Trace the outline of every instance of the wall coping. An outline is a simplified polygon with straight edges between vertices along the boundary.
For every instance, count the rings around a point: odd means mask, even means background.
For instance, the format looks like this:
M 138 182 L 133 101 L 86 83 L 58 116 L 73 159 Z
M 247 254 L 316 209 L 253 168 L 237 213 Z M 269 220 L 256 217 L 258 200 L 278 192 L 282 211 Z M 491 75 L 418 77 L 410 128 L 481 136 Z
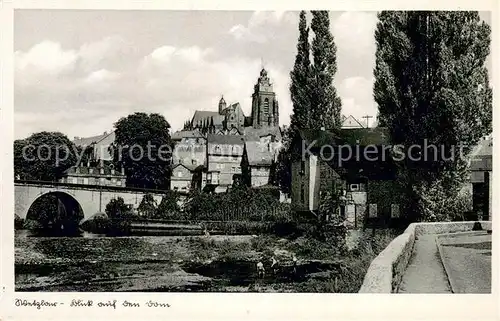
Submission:
M 373 260 L 368 269 L 361 287 L 358 293 L 393 293 L 397 292 L 401 279 L 410 259 L 413 249 L 414 242 L 419 236 L 429 234 L 442 234 L 471 231 L 476 221 L 467 221 L 465 222 L 443 222 L 411 223 L 408 227 L 402 234 L 397 237 Z M 478 221 L 484 230 L 491 230 L 492 226 L 490 221 Z

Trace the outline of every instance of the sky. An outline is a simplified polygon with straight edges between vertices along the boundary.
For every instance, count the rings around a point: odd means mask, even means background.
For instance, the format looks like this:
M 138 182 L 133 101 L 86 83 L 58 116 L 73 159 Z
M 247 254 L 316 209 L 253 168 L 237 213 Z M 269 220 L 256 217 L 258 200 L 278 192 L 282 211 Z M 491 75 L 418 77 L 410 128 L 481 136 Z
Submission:
M 15 138 L 20 139 L 40 131 L 60 131 L 70 138 L 94 136 L 112 130 L 115 122 L 134 112 L 159 113 L 165 116 L 173 131 L 181 129 L 184 122 L 192 117 L 195 110 L 217 110 L 221 94 L 228 103 L 239 102 L 248 117 L 251 110 L 251 95 L 262 65 L 267 69 L 280 105 L 280 124 L 288 125 L 292 107 L 289 91 L 290 74 L 295 58 L 298 33 L 298 12 L 248 11 L 164 11 L 80 10 L 16 10 L 14 17 L 15 78 L 14 83 L 14 124 Z M 330 12 L 330 26 L 337 48 L 337 72 L 334 79 L 334 84 L 342 101 L 342 114 L 360 118 L 366 115 L 377 117 L 377 108 L 372 95 L 376 47 L 374 37 L 377 20 L 376 12 L 349 11 L 345 12 Z M 489 13 L 481 13 L 482 18 L 490 24 Z

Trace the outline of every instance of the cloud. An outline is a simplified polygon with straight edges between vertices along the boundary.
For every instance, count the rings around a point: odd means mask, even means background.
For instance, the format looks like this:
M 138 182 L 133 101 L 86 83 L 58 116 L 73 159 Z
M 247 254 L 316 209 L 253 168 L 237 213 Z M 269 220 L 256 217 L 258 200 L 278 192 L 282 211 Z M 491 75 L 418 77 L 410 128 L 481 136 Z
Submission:
M 246 26 L 241 24 L 235 25 L 229 29 L 229 34 L 233 36 L 236 40 L 240 41 L 261 43 L 265 43 L 273 37 L 276 30 L 271 30 L 268 28 L 284 27 L 286 28 L 287 24 L 297 23 L 297 15 L 295 12 L 279 11 L 255 11 L 250 18 Z
M 119 73 L 109 71 L 109 70 L 104 69 L 100 69 L 100 70 L 92 72 L 86 77 L 84 81 L 87 83 L 100 83 L 110 81 L 117 79 L 120 75 Z
M 376 12 L 364 12 L 348 11 L 341 14 L 332 25 L 332 32 L 334 36 L 337 47 L 342 49 L 343 51 L 352 53 L 356 56 L 375 53 L 375 44 L 374 37 L 377 21 Z
M 367 115 L 373 117 L 370 122 L 370 127 L 373 123 L 377 114 L 377 107 L 373 99 L 373 90 L 374 78 L 367 78 L 356 76 L 347 78 L 342 81 L 336 86 L 339 95 L 342 99 L 342 114 L 346 116 L 352 115 L 353 116 L 360 121 L 363 121 L 362 117 Z
M 16 69 L 21 70 L 32 68 L 36 71 L 47 72 L 45 73 L 55 74 L 72 69 L 78 57 L 76 51 L 72 50 L 64 50 L 59 43 L 46 40 L 39 43 L 26 52 L 19 51 L 15 52 L 15 57 Z
M 91 136 L 110 129 L 118 119 L 134 112 L 156 112 L 164 115 L 175 131 L 180 129 L 185 121 L 191 118 L 195 110 L 212 110 L 216 112 L 221 93 L 230 102 L 239 102 L 248 116 L 251 110 L 251 95 L 261 67 L 260 60 L 241 57 L 233 57 L 225 58 L 212 48 L 204 48 L 197 46 L 173 46 L 169 44 L 158 46 L 135 61 L 132 52 L 119 47 L 115 51 L 123 54 L 120 58 L 129 63 L 120 68 L 112 69 L 106 67 L 111 65 L 109 54 L 104 50 L 99 50 L 107 41 L 98 41 L 97 45 L 91 43 L 74 50 L 73 68 L 71 73 L 49 76 L 48 72 L 38 74 L 36 78 L 31 76 L 32 67 L 18 68 L 15 81 L 15 98 L 16 102 L 15 125 L 16 137 L 24 137 L 38 130 L 56 130 L 66 133 L 69 137 L 78 136 Z M 266 68 L 275 86 L 280 105 L 281 122 L 287 122 L 291 107 L 288 91 L 288 71 L 281 66 L 270 63 Z M 96 70 L 88 70 L 91 65 Z M 24 57 L 24 53 L 20 53 L 19 57 Z

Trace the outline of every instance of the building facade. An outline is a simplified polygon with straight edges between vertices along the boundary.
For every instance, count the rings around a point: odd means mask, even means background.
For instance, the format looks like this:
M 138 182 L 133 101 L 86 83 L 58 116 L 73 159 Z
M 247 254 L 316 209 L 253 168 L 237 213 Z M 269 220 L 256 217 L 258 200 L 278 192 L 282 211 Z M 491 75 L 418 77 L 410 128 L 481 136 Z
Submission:
M 101 135 L 89 137 L 74 137 L 73 143 L 78 147 L 92 147 L 92 159 L 95 161 L 112 161 L 113 157 L 110 151 L 110 146 L 114 143 L 115 139 L 115 131 L 105 132 Z
M 126 186 L 126 176 L 123 168 L 119 172 L 110 166 L 92 166 L 88 165 L 86 166 L 74 166 L 65 171 L 64 176 L 58 181 L 62 183 L 105 186 Z
M 235 180 L 241 179 L 241 164 L 244 147 L 244 137 L 241 135 L 225 135 L 209 134 L 207 138 L 207 158 L 206 181 L 205 185 L 214 185 L 216 192 L 226 191 L 228 187 L 232 186 Z
M 308 147 L 315 141 L 314 147 L 310 149 L 310 153 L 305 153 L 303 157 L 295 157 L 292 162 L 292 184 L 291 188 L 292 208 L 295 212 L 309 212 L 318 216 L 323 197 L 328 193 L 338 196 L 344 203 L 338 208 L 339 214 L 345 217 L 347 226 L 351 228 L 361 228 L 369 221 L 399 218 L 399 205 L 401 201 L 393 190 L 391 184 L 395 184 L 395 166 L 390 160 L 384 161 L 373 161 L 365 160 L 362 155 L 365 146 L 379 147 L 380 152 L 388 138 L 387 131 L 382 128 L 357 128 L 355 129 L 343 129 L 333 132 L 322 130 L 303 130 L 294 143 L 295 148 L 302 148 L 301 143 L 305 141 Z M 359 142 L 359 155 L 353 147 L 348 155 L 342 153 L 347 149 L 335 149 L 335 147 L 349 145 L 354 146 Z M 322 147 L 327 145 L 333 147 L 330 155 L 326 148 L 322 152 Z M 297 155 L 303 155 L 297 149 Z
M 279 108 L 277 98 L 266 70 L 263 67 L 253 88 L 251 112 L 250 116 L 245 115 L 239 103 L 226 104 L 226 99 L 222 96 L 215 111 L 197 110 L 190 121 L 185 125 L 183 130 L 173 134 L 172 138 L 176 143 L 173 160 L 174 165 L 183 164 L 187 168 L 194 166 L 204 165 L 201 175 L 201 188 L 208 186 L 218 192 L 226 191 L 236 180 L 243 180 L 242 165 L 243 155 L 246 143 L 250 143 L 250 148 L 254 151 L 262 149 L 267 151 L 266 162 L 256 162 L 252 153 L 249 154 L 251 164 L 245 163 L 249 173 L 248 178 L 251 186 L 261 186 L 269 183 L 271 172 L 271 167 L 281 147 L 281 131 L 279 127 Z M 172 182 L 177 179 L 172 171 Z M 178 167 L 177 171 L 185 171 Z
M 484 220 L 491 220 L 492 210 L 492 170 L 493 142 L 491 137 L 486 137 L 481 140 L 476 148 L 473 152 L 470 165 L 470 179 L 472 187 L 473 207 L 473 212 Z

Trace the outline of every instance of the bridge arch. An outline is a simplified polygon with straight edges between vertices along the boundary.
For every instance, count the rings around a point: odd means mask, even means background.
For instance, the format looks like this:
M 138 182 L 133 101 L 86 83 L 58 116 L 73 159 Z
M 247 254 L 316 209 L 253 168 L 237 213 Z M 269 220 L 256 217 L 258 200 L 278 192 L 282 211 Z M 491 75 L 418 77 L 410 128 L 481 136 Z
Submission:
M 34 199 L 28 207 L 26 215 L 26 221 L 37 222 L 34 226 L 41 228 L 47 228 L 51 230 L 58 231 L 64 234 L 77 234 L 79 231 L 79 224 L 84 218 L 84 212 L 82 207 L 76 198 L 68 192 L 58 190 L 60 191 L 48 191 L 37 196 Z

